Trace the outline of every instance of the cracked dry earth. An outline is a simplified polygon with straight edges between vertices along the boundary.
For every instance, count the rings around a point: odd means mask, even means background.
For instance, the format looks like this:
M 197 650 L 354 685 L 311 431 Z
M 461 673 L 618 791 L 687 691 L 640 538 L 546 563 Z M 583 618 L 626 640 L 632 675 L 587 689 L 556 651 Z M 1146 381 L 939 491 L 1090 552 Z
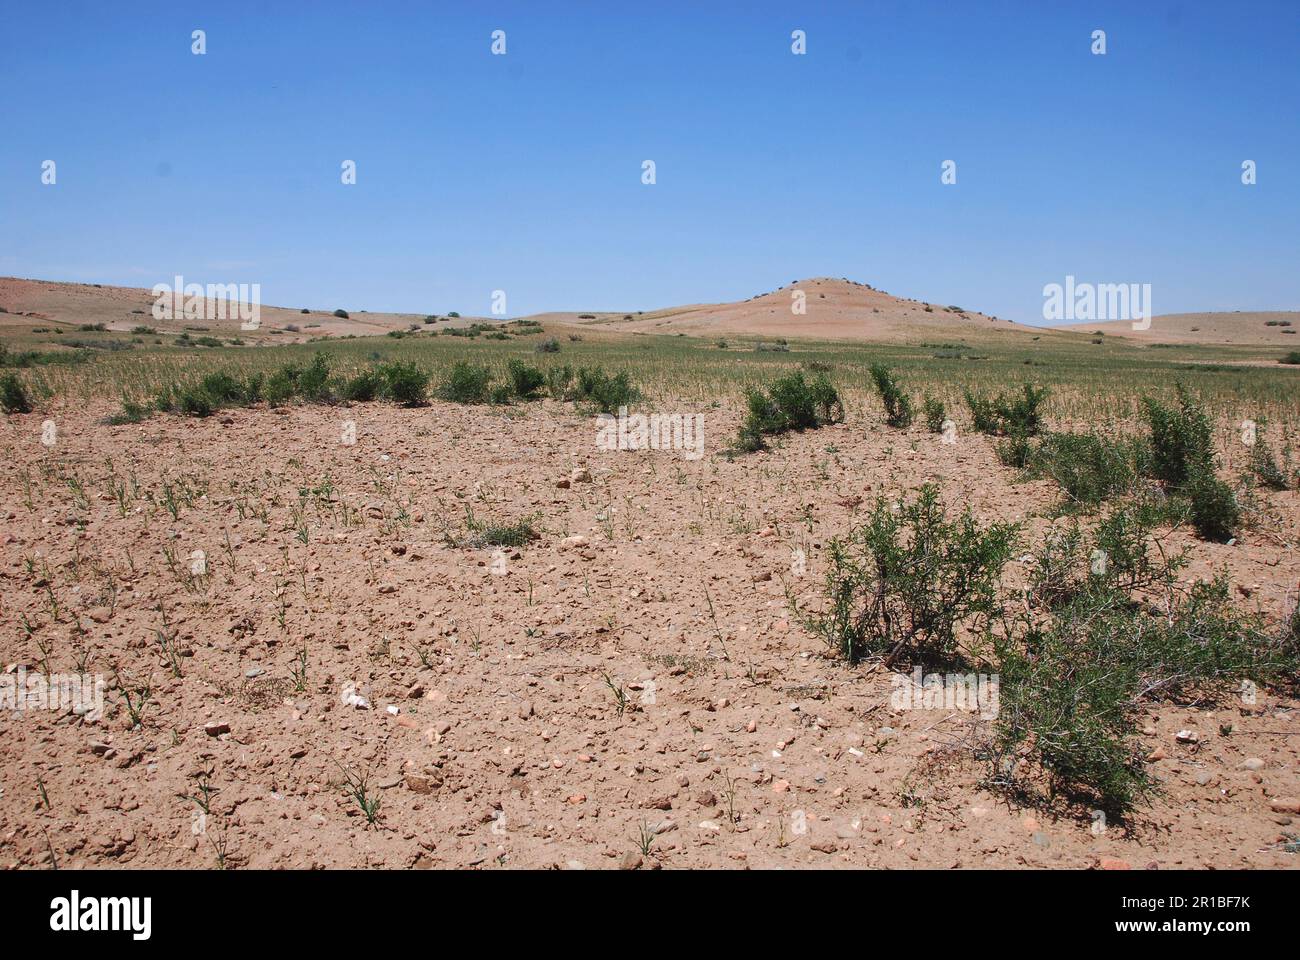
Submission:
M 878 494 L 894 496 L 936 479 L 949 506 L 969 504 L 984 521 L 1025 519 L 1032 544 L 1056 495 L 1048 483 L 1017 483 L 983 437 L 948 445 L 923 432 L 890 432 L 861 413 L 846 424 L 790 437 L 771 452 L 729 461 L 718 453 L 740 421 L 737 406 L 704 408 L 708 453 L 693 463 L 672 452 L 597 452 L 592 419 L 549 401 L 509 410 L 439 404 L 413 411 L 377 405 L 238 410 L 201 421 L 164 417 L 125 427 L 100 424 L 108 405 L 58 409 L 56 444 L 41 445 L 43 414 L 6 418 L 3 443 L 3 601 L 0 657 L 8 670 L 103 673 L 109 685 L 101 719 L 42 710 L 0 713 L 0 865 L 32 868 L 113 866 L 604 868 L 757 867 L 1293 867 L 1297 785 L 1296 703 L 1262 691 L 1253 706 L 1150 708 L 1143 728 L 1164 793 L 1127 828 L 1016 808 L 982 787 L 986 767 L 972 752 L 989 727 L 963 711 L 891 709 L 889 676 L 837 661 L 789 615 L 785 590 L 815 598 L 825 540 L 846 530 Z M 1295 581 L 1296 492 L 1268 494 L 1283 536 L 1246 534 L 1232 547 L 1194 542 L 1193 575 L 1226 567 L 1260 608 L 1280 616 Z M 468 515 L 478 522 L 532 519 L 541 537 L 503 552 L 446 542 L 464 536 Z M 372 826 L 347 786 L 361 783 L 380 808 Z M 132 728 L 123 695 L 148 687 L 139 727 Z M 343 420 L 356 420 L 356 445 L 340 443 Z M 806 551 L 806 575 L 796 577 L 791 556 Z M 1179 730 L 1197 731 L 1197 744 L 1177 742 Z M 191 573 L 199 549 L 207 572 Z

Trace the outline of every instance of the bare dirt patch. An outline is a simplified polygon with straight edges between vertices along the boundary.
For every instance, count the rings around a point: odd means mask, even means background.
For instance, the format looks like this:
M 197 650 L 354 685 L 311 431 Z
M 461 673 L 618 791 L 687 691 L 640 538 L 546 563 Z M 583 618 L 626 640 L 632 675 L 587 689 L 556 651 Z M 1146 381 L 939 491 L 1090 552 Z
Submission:
M 737 432 L 739 406 L 704 407 L 709 454 L 693 463 L 672 452 L 597 452 L 593 420 L 548 400 L 518 408 L 357 406 L 234 410 L 200 421 L 162 416 L 139 425 L 101 426 L 111 404 L 6 418 L 3 467 L 3 667 L 100 672 L 110 679 L 105 717 L 94 722 L 62 712 L 0 712 L 4 781 L 0 801 L 0 863 L 9 866 L 353 866 L 931 866 L 1295 866 L 1296 703 L 1261 692 L 1255 705 L 1157 707 L 1144 727 L 1165 793 L 1127 828 L 1019 809 L 983 788 L 982 721 L 963 711 L 893 710 L 888 675 L 837 661 L 790 617 L 785 591 L 812 598 L 820 581 L 819 551 L 873 500 L 937 481 L 950 505 L 969 504 L 982 519 L 1026 520 L 1031 537 L 1058 494 L 1047 482 L 1016 483 L 984 437 L 947 445 L 924 431 L 888 431 L 863 413 L 840 425 L 790 436 L 772 451 L 730 461 L 717 452 Z M 1269 494 L 1285 536 L 1244 534 L 1233 546 L 1195 542 L 1192 577 L 1227 568 L 1248 602 L 1280 616 L 1296 588 L 1297 493 Z M 516 546 L 454 547 L 468 533 L 527 520 L 540 536 Z M 122 703 L 147 691 L 136 727 Z M 59 425 L 55 446 L 40 443 L 46 416 Z M 340 443 L 345 420 L 356 421 L 356 445 Z

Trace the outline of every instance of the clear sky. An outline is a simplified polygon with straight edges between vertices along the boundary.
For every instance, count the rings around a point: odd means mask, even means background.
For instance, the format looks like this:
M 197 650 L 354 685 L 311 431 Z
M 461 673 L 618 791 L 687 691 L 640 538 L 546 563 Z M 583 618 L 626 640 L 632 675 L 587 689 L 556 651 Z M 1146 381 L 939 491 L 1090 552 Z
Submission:
M 747 297 L 811 275 L 847 276 L 890 292 L 1041 323 L 1044 283 L 1078 281 L 1151 283 L 1155 311 L 1300 308 L 1300 2 L 974 2 L 624 2 L 305 2 L 0 2 L 0 274 L 148 287 L 181 273 L 189 283 L 261 283 L 263 303 L 300 307 L 488 314 L 492 290 L 506 290 L 510 316 L 555 309 L 628 310 Z M 1241 184 L 1241 161 L 1256 161 L 1258 184 Z M 206 30 L 207 54 L 191 54 L 192 30 Z M 506 31 L 506 55 L 491 54 L 491 31 Z M 791 53 L 792 30 L 806 30 L 807 54 Z M 357 184 L 340 183 L 342 161 L 356 161 Z M 942 161 L 956 161 L 957 184 L 940 183 Z M 42 161 L 56 161 L 57 184 L 41 184 Z M 1106 30 L 1106 55 L 1091 54 L 1093 30 Z M 645 159 L 656 162 L 656 184 L 641 183 Z

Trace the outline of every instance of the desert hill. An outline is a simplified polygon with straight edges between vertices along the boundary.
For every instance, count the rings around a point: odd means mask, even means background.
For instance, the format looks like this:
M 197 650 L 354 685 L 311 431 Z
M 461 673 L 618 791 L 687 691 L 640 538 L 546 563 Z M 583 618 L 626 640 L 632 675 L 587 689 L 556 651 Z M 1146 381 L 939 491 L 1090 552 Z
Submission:
M 699 336 L 754 336 L 772 338 L 807 338 L 896 342 L 929 337 L 965 337 L 1017 331 L 1039 334 L 1043 331 L 999 319 L 956 305 L 940 305 L 896 297 L 863 283 L 841 278 L 819 277 L 798 281 L 742 301 L 680 306 L 630 314 L 562 315 L 580 324 L 610 326 L 621 330 Z M 795 312 L 801 301 L 804 312 Z

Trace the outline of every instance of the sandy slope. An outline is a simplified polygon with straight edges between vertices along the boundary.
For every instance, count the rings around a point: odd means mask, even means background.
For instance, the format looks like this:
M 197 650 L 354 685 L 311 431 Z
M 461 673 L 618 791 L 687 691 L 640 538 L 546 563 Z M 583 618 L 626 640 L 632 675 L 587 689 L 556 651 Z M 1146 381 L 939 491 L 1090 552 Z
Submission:
M 1223 312 L 1156 315 L 1147 330 L 1134 330 L 1131 321 L 1116 321 L 1063 325 L 1052 329 L 1088 333 L 1099 330 L 1108 336 L 1127 337 L 1146 342 L 1254 345 L 1271 345 L 1300 350 L 1300 312 L 1234 312 Z
M 127 332 L 140 325 L 167 332 L 205 327 L 212 331 L 253 341 L 274 337 L 275 343 L 296 342 L 320 336 L 375 335 L 406 328 L 414 323 L 423 325 L 424 315 L 349 311 L 349 318 L 334 317 L 333 309 L 302 312 L 301 308 L 261 306 L 259 330 L 245 331 L 229 306 L 226 319 L 179 320 L 155 320 L 152 313 L 156 298 L 149 289 L 11 278 L 0 278 L 0 305 L 9 313 L 0 315 L 0 326 L 39 323 L 74 328 L 83 324 L 105 324 L 110 330 Z M 464 317 L 457 320 L 441 320 L 436 326 L 462 326 L 481 318 Z

